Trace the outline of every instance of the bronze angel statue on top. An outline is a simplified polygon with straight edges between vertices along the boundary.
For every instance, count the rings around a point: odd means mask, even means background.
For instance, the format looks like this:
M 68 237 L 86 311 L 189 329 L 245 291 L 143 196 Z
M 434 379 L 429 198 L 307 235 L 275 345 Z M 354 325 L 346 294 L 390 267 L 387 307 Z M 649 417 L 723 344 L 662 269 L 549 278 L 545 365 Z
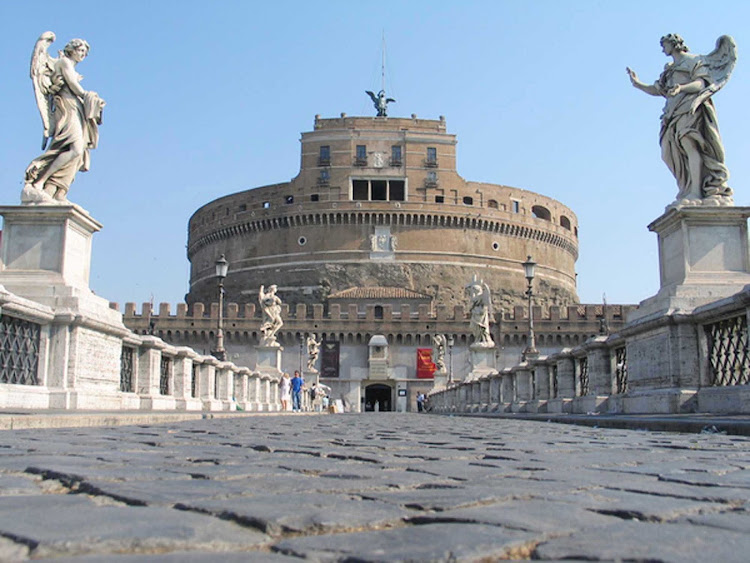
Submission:
M 76 72 L 76 65 L 88 55 L 90 48 L 88 43 L 81 39 L 72 39 L 59 54 L 58 58 L 51 57 L 47 50 L 55 40 L 55 34 L 48 30 L 39 37 L 32 53 L 30 74 L 44 129 L 42 147 L 45 152 L 30 163 L 26 170 L 21 202 L 27 204 L 62 203 L 67 201 L 66 195 L 78 171 L 88 171 L 90 162 L 90 150 L 96 148 L 98 143 L 98 126 L 102 121 L 102 114 L 105 103 L 96 92 L 84 90 L 79 83 L 83 77 Z
M 365 91 L 369 96 L 373 102 L 374 106 L 377 111 L 377 117 L 387 117 L 387 104 L 392 102 L 396 103 L 396 100 L 392 98 L 387 98 L 385 94 L 385 90 L 380 90 L 376 96 L 372 91 Z
M 676 179 L 679 191 L 673 206 L 694 205 L 733 205 L 732 190 L 727 184 L 729 174 L 724 162 L 724 151 L 712 98 L 728 81 L 737 59 L 736 43 L 728 34 L 719 37 L 714 50 L 706 56 L 689 53 L 683 38 L 676 34 L 667 34 L 660 41 L 664 54 L 672 58 L 656 82 L 652 86 L 641 82 L 634 71 L 626 69 L 633 86 L 649 95 L 665 97 L 666 101 L 661 120 L 660 143 L 662 151 L 662 158 Z

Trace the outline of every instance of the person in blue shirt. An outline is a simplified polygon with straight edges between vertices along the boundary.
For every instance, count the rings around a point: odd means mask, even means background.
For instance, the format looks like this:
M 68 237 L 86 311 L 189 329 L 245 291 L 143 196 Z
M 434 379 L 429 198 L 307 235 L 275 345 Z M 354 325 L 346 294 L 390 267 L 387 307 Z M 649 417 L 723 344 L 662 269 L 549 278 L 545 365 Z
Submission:
M 301 391 L 304 384 L 304 380 L 298 371 L 294 371 L 294 376 L 291 381 L 292 395 L 292 408 L 293 412 L 301 412 Z

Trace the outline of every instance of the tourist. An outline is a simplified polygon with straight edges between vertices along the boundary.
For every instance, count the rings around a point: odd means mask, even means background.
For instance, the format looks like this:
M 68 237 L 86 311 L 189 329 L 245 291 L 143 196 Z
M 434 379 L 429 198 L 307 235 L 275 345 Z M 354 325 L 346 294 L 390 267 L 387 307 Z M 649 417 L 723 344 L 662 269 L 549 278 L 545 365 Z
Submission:
M 416 403 L 417 401 L 417 408 L 418 412 L 423 412 L 424 410 L 424 405 L 425 395 L 421 392 L 417 394 Z
M 293 412 L 301 412 L 301 396 L 302 388 L 304 384 L 304 380 L 301 375 L 299 371 L 295 370 L 294 376 L 291 380 L 292 398 L 292 408 Z
M 289 408 L 289 404 L 291 397 L 291 380 L 289 374 L 285 372 L 282 377 L 280 383 L 280 399 L 282 407 L 282 412 L 286 412 Z

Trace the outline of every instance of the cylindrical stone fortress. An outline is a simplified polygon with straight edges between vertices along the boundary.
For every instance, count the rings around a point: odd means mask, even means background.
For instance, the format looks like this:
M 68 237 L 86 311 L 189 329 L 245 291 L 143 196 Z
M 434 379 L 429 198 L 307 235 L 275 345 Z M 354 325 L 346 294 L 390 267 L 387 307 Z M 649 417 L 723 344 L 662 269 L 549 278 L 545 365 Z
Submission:
M 332 119 L 315 118 L 314 131 L 302 134 L 301 172 L 289 182 L 255 188 L 216 199 L 197 210 L 189 221 L 188 252 L 191 268 L 189 303 L 215 301 L 217 287 L 213 263 L 224 253 L 231 266 L 225 284 L 228 302 L 253 302 L 261 285 L 278 284 L 280 297 L 288 304 L 324 302 L 329 294 L 352 287 L 402 287 L 433 296 L 436 305 L 464 304 L 464 287 L 475 274 L 489 284 L 497 307 L 521 304 L 526 286 L 522 264 L 530 254 L 538 264 L 535 284 L 536 304 L 563 305 L 577 303 L 575 265 L 578 253 L 577 219 L 573 211 L 556 200 L 518 188 L 463 180 L 456 171 L 455 136 L 446 132 L 445 121 L 381 117 L 343 117 Z

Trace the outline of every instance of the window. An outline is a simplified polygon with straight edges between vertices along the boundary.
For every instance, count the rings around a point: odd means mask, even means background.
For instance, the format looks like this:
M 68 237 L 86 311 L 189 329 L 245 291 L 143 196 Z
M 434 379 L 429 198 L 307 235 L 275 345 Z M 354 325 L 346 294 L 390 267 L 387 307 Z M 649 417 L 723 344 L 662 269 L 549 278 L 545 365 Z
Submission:
M 391 180 L 389 183 L 389 201 L 405 201 L 405 182 L 398 180 Z
M 247 204 L 240 204 L 238 208 L 239 213 L 240 212 L 243 212 L 247 210 Z
M 489 200 L 488 203 L 488 208 L 494 209 L 498 209 L 498 202 L 495 200 Z
M 330 180 L 330 171 L 327 169 L 323 169 L 320 171 L 320 175 L 318 179 L 318 184 L 322 186 L 326 186 L 329 184 Z
M 437 166 L 437 149 L 434 147 L 427 147 L 427 155 L 426 164 L 430 167 Z
M 262 203 L 262 207 L 265 209 L 269 209 L 271 206 L 269 201 L 265 201 Z
M 372 180 L 371 183 L 371 200 L 376 201 L 387 201 L 387 182 L 382 180 Z
M 321 166 L 330 166 L 330 146 L 320 146 L 319 160 L 318 165 Z
M 357 201 L 406 201 L 406 188 L 404 180 L 352 179 L 351 199 Z
M 560 217 L 560 225 L 564 228 L 568 230 L 571 230 L 571 223 L 569 219 L 565 216 L 564 215 Z
M 319 194 L 311 194 L 310 199 L 311 202 L 318 202 L 319 200 Z
M 374 318 L 377 319 L 383 319 L 383 306 L 379 305 L 375 305 L 377 306 L 374 306 Z
M 289 195 L 285 196 L 285 203 L 288 204 L 293 204 L 294 200 L 294 196 L 292 195 Z
M 402 147 L 399 145 L 392 146 L 391 161 L 391 166 L 402 166 Z
M 367 150 L 366 145 L 356 145 L 356 157 L 355 164 L 358 166 L 365 166 L 367 163 Z
M 353 180 L 352 185 L 352 199 L 356 201 L 357 200 L 369 200 L 369 182 L 366 180 Z
M 429 187 L 432 187 L 437 186 L 438 182 L 437 173 L 433 171 L 429 171 L 431 172 L 428 172 L 425 180 L 425 185 Z
M 512 207 L 512 212 L 515 213 L 520 213 L 520 202 L 515 200 L 513 200 L 511 201 Z
M 465 196 L 464 198 L 463 196 L 463 201 L 464 205 L 473 205 L 473 198 L 469 196 Z
M 438 203 L 444 203 L 444 196 L 442 195 L 436 195 L 435 198 L 435 202 Z
M 551 215 L 550 211 L 546 208 L 540 205 L 536 205 L 532 207 L 532 215 L 536 218 L 548 221 L 551 221 Z

